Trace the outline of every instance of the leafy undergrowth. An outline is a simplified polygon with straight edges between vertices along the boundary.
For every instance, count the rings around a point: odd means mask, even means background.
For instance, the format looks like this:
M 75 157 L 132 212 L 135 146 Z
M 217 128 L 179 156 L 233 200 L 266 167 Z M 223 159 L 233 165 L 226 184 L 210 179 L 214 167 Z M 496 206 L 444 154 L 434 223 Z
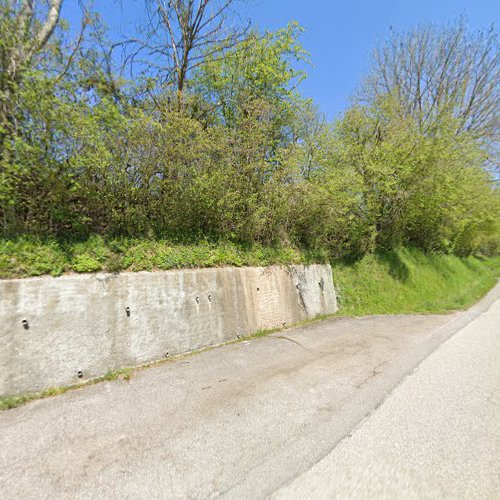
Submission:
M 228 242 L 201 242 L 194 244 L 174 243 L 168 240 L 120 239 L 110 240 L 95 236 L 84 241 L 76 242 L 63 242 L 52 240 L 21 239 L 15 240 L 0 240 L 0 278 L 19 278 L 49 274 L 55 276 L 70 272 L 85 273 L 101 271 L 113 272 L 128 271 L 146 271 L 219 266 L 264 266 L 276 264 L 308 264 L 328 261 L 327 252 L 313 252 L 290 247 L 277 247 L 257 245 L 245 245 Z M 426 254 L 414 248 L 405 248 L 398 250 L 367 255 L 355 262 L 345 263 L 334 262 L 332 266 L 342 315 L 354 315 L 443 312 L 467 307 L 476 301 L 492 287 L 500 273 L 500 258 L 467 257 L 463 258 L 452 255 Z
M 495 283 L 500 273 L 500 257 L 489 258 L 473 257 L 462 258 L 451 255 L 429 255 L 411 247 L 399 250 L 366 256 L 354 263 L 333 265 L 334 279 L 339 296 L 340 314 L 348 316 L 355 316 L 377 314 L 418 313 L 437 313 L 466 308 L 481 298 Z
M 19 278 L 49 274 L 55 277 L 67 272 L 87 273 L 102 271 L 112 272 L 129 271 L 148 271 L 187 268 L 229 266 L 266 266 L 276 264 L 304 264 L 327 261 L 327 253 L 305 251 L 292 247 L 286 247 L 238 244 L 230 242 L 209 242 L 205 241 L 194 244 L 180 244 L 165 240 L 106 239 L 96 236 L 80 242 L 63 242 L 52 240 L 43 241 L 34 239 L 0 240 L 0 278 Z

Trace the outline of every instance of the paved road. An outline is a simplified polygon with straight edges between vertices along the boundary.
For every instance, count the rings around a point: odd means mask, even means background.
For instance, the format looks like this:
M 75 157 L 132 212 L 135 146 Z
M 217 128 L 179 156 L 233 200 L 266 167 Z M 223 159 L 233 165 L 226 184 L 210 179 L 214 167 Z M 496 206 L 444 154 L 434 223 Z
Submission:
M 419 366 L 417 371 L 405 380 L 376 411 L 365 420 L 322 461 L 275 494 L 273 498 L 294 499 L 314 498 L 319 499 L 349 498 L 364 499 L 437 498 L 500 499 L 500 301 L 497 301 L 490 309 L 445 343 Z
M 436 351 L 412 376 L 411 371 L 462 325 L 478 314 L 478 310 L 441 316 L 400 316 L 353 319 L 335 319 L 210 351 L 135 373 L 131 380 L 104 383 L 0 413 L 0 498 L 196 498 L 217 497 L 236 498 L 293 497 L 330 496 L 334 491 L 338 496 L 410 493 L 417 482 L 421 485 L 418 493 L 447 494 L 444 478 L 451 478 L 471 489 L 450 489 L 448 493 L 489 493 L 498 483 L 498 394 L 499 358 L 498 332 L 492 324 L 500 307 L 499 302 Z M 393 479 L 392 490 L 387 489 L 387 478 Z M 358 485 L 360 470 L 365 481 Z M 500 295 L 498 288 L 488 300 Z M 432 476 L 425 475 L 428 467 L 432 468 Z

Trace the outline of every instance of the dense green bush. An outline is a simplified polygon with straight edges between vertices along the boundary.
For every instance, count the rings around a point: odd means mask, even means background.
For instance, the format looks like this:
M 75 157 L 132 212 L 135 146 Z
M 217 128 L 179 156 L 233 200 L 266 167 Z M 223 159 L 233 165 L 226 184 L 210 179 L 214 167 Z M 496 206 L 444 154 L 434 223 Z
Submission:
M 36 254 L 29 273 L 62 272 L 65 266 L 80 272 L 138 267 L 129 245 L 114 252 L 101 248 L 97 235 L 109 242 L 146 238 L 151 267 L 165 268 L 209 262 L 248 262 L 248 258 L 219 258 L 216 253 L 187 256 L 165 250 L 162 240 L 188 245 L 211 241 L 251 246 L 305 248 L 336 258 L 354 258 L 378 249 L 390 249 L 409 244 L 431 252 L 453 252 L 466 255 L 479 251 L 494 253 L 499 249 L 500 200 L 491 175 L 485 168 L 489 144 L 459 128 L 453 111 L 441 113 L 426 130 L 395 96 L 383 95 L 363 103 L 354 104 L 335 123 L 327 123 L 311 102 L 298 95 L 297 85 L 304 76 L 293 64 L 307 57 L 298 40 L 300 30 L 295 23 L 287 28 L 260 36 L 252 31 L 239 45 L 223 52 L 224 57 L 207 55 L 204 63 L 192 74 L 181 105 L 176 105 L 171 89 L 145 81 L 125 82 L 104 73 L 102 60 L 92 45 L 69 59 L 61 35 L 56 35 L 44 54 L 25 71 L 16 90 L 15 132 L 5 135 L 0 156 L 0 217 L 6 254 L 0 266 L 13 270 L 11 247 L 21 252 L 31 237 L 63 247 L 71 246 L 72 256 L 60 259 L 59 250 L 48 256 Z M 158 254 L 150 246 L 158 239 Z M 144 251 L 137 243 L 133 252 Z M 85 241 L 80 252 L 77 241 Z

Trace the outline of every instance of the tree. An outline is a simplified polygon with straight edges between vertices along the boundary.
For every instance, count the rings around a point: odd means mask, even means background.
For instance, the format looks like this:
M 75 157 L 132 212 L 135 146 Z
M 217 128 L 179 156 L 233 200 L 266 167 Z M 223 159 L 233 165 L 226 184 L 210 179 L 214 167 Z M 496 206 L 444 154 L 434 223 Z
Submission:
M 456 120 L 456 133 L 466 131 L 483 140 L 493 140 L 498 132 L 498 121 L 500 72 L 498 39 L 493 27 L 485 31 L 468 32 L 464 18 L 449 26 L 421 25 L 407 32 L 398 32 L 392 29 L 390 39 L 375 50 L 373 56 L 373 68 L 361 92 L 362 99 L 371 103 L 387 96 L 394 98 L 407 116 L 412 116 L 425 134 L 432 134 L 435 127 L 446 114 Z
M 36 0 L 0 0 L 0 145 L 0 161 L 5 153 L 5 142 L 14 135 L 17 127 L 16 112 L 16 99 L 18 91 L 25 73 L 29 68 L 35 56 L 43 50 L 51 37 L 58 22 L 63 0 L 50 0 L 45 7 L 39 6 Z
M 136 36 L 122 43 L 126 49 L 124 62 L 131 65 L 138 64 L 142 69 L 154 74 L 160 82 L 173 85 L 177 94 L 178 106 L 182 107 L 182 99 L 189 73 L 195 68 L 201 65 L 208 56 L 219 55 L 238 41 L 245 30 L 225 27 L 230 10 L 235 0 L 146 0 L 149 19 L 143 38 Z
M 216 109 L 223 124 L 231 128 L 237 128 L 240 120 L 248 113 L 244 109 L 252 102 L 259 100 L 273 105 L 280 115 L 286 112 L 295 105 L 297 94 L 297 87 L 305 77 L 305 72 L 294 68 L 297 62 L 307 62 L 307 53 L 299 42 L 299 37 L 303 30 L 297 23 L 293 22 L 286 27 L 273 32 L 267 32 L 262 35 L 255 31 L 248 33 L 243 40 L 226 52 L 222 58 L 210 53 L 206 55 L 204 64 L 196 73 L 193 86 L 196 92 L 213 105 Z

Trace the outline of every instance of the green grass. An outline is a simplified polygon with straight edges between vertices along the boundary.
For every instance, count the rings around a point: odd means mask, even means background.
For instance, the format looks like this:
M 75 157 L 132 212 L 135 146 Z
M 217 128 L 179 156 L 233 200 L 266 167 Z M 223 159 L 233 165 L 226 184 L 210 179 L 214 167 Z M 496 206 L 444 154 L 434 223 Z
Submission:
M 334 281 L 339 295 L 340 313 L 347 316 L 355 316 L 377 314 L 423 313 L 438 313 L 465 308 L 476 302 L 495 284 L 500 272 L 500 257 L 488 258 L 472 257 L 462 258 L 451 255 L 428 255 L 416 249 L 407 248 L 400 250 L 366 256 L 354 263 L 333 265 Z
M 495 284 L 500 272 L 500 257 L 489 258 L 473 257 L 464 258 L 448 255 L 427 255 L 417 249 L 408 248 L 395 251 L 369 255 L 353 263 L 333 263 L 334 279 L 338 294 L 341 316 L 355 316 L 375 314 L 439 313 L 466 308 L 478 300 Z M 23 240 L 0 243 L 0 277 L 20 277 L 47 274 L 58 275 L 65 271 L 90 272 L 98 270 L 113 270 L 113 258 L 121 258 L 122 265 L 114 271 L 126 269 L 131 271 L 224 265 L 259 265 L 301 263 L 324 261 L 324 254 L 311 254 L 292 249 L 259 247 L 239 247 L 233 244 L 171 245 L 164 241 L 137 242 L 126 240 L 110 242 L 95 238 L 89 241 L 66 246 L 52 242 L 43 243 Z M 14 408 L 33 400 L 53 396 L 91 384 L 118 379 L 129 380 L 134 371 L 160 364 L 215 348 L 211 346 L 190 353 L 161 360 L 137 368 L 124 368 L 76 385 L 51 388 L 40 392 L 14 396 L 0 397 L 0 410 Z M 281 328 L 260 331 L 225 343 L 224 345 L 266 336 L 272 333 L 324 319 L 330 316 L 323 316 Z
M 0 397 L 0 411 L 11 409 L 21 406 L 31 401 L 44 398 L 52 397 L 63 394 L 66 392 L 78 389 L 85 386 L 92 385 L 105 381 L 119 380 L 130 380 L 133 370 L 130 368 L 123 368 L 118 370 L 109 372 L 102 376 L 77 384 L 66 386 L 53 387 L 42 391 L 12 396 L 4 396 Z
M 15 240 L 0 240 L 0 278 L 19 278 L 49 274 L 55 276 L 68 272 L 86 273 L 101 271 L 113 272 L 128 271 L 148 271 L 187 268 L 229 266 L 266 266 L 276 264 L 306 264 L 314 262 L 326 262 L 328 257 L 326 252 L 310 252 L 287 246 L 246 245 L 229 242 L 212 242 L 204 241 L 194 244 L 181 244 L 166 240 L 110 239 L 95 236 L 80 242 L 67 242 L 22 238 Z
M 194 244 L 181 244 L 166 240 L 110 239 L 94 236 L 84 241 L 70 242 L 21 238 L 16 240 L 0 240 L 0 278 L 20 278 L 50 274 L 56 276 L 69 272 L 86 273 L 100 271 L 114 272 L 127 271 L 148 271 L 187 268 L 229 266 L 266 266 L 276 264 L 306 264 L 329 261 L 327 252 L 311 252 L 288 246 L 243 245 L 230 242 L 212 242 L 204 241 Z M 368 255 L 353 263 L 333 263 L 335 285 L 338 290 L 342 315 L 443 312 L 466 307 L 478 300 L 495 282 L 500 270 L 500 258 L 461 257 L 440 254 L 428 255 L 414 248 L 408 248 L 395 251 Z

